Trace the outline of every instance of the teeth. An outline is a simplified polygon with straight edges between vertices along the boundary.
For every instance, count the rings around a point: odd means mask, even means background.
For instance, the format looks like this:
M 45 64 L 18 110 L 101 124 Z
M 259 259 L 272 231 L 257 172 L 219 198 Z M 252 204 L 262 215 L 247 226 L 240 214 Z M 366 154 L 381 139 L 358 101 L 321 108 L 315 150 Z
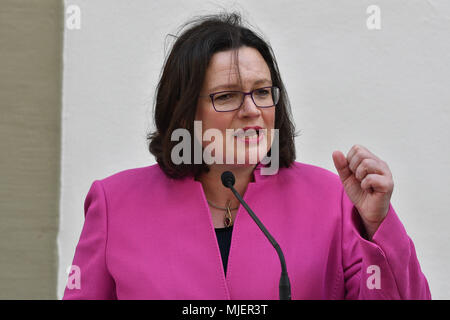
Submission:
M 244 131 L 241 129 L 240 129 L 235 132 L 234 136 L 240 137 L 247 136 L 245 137 L 254 136 L 259 136 L 259 130 L 253 129 L 249 129 L 245 131 Z
M 247 130 L 244 135 L 247 136 L 251 136 L 258 135 L 257 132 L 258 131 L 253 129 L 251 130 Z

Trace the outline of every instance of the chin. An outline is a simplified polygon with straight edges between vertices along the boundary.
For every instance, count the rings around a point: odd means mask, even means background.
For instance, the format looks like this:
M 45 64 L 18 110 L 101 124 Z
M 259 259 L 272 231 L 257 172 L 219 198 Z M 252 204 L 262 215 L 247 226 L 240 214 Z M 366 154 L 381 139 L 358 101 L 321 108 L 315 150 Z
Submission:
M 250 156 L 249 152 L 246 152 L 245 157 L 242 158 L 244 159 L 239 159 L 240 161 L 239 163 L 236 155 L 232 163 L 227 163 L 225 158 L 223 162 L 225 164 L 227 164 L 239 167 L 249 167 L 257 165 L 264 157 L 255 156 L 255 155 Z

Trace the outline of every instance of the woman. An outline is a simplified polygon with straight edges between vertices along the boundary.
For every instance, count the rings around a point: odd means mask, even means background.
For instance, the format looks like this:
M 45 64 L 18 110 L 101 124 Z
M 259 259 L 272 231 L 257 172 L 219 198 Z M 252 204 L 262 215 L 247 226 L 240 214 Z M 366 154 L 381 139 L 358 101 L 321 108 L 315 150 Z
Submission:
M 295 161 L 294 132 L 287 95 L 271 47 L 252 31 L 242 25 L 238 14 L 206 16 L 196 21 L 178 37 L 166 61 L 157 90 L 155 114 L 156 131 L 149 135 L 151 153 L 156 157 L 156 165 L 124 171 L 93 183 L 85 200 L 85 221 L 73 262 L 75 272 L 70 275 L 63 299 L 279 299 L 280 262 L 274 249 L 231 191 L 223 186 L 220 174 L 230 170 L 236 178 L 235 187 L 283 249 L 290 281 L 292 299 L 431 299 L 428 283 L 420 268 L 413 244 L 390 203 L 393 186 L 392 176 L 387 164 L 363 146 L 354 145 L 346 156 L 337 150 L 332 155 L 338 175 L 324 169 Z

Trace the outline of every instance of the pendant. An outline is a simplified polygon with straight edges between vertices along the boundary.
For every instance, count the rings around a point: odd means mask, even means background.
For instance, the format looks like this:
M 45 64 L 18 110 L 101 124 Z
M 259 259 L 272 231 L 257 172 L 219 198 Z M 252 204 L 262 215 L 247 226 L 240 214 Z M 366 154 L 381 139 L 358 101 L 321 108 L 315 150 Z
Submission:
M 232 217 L 230 207 L 230 201 L 228 201 L 227 204 L 225 216 L 224 220 L 224 224 L 226 227 L 230 227 L 232 224 Z

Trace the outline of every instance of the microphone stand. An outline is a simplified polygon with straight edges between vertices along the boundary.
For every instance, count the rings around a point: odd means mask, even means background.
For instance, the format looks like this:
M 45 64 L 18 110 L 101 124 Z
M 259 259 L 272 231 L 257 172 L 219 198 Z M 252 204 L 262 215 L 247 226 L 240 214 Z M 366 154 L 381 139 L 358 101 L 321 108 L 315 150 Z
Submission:
M 234 176 L 230 171 L 225 171 L 222 175 L 222 182 L 225 187 L 230 188 L 234 195 L 238 199 L 261 230 L 275 249 L 279 257 L 281 265 L 281 273 L 279 285 L 279 300 L 291 300 L 291 293 L 290 282 L 287 271 L 284 255 L 279 245 L 276 241 L 257 217 L 233 186 L 235 181 Z

